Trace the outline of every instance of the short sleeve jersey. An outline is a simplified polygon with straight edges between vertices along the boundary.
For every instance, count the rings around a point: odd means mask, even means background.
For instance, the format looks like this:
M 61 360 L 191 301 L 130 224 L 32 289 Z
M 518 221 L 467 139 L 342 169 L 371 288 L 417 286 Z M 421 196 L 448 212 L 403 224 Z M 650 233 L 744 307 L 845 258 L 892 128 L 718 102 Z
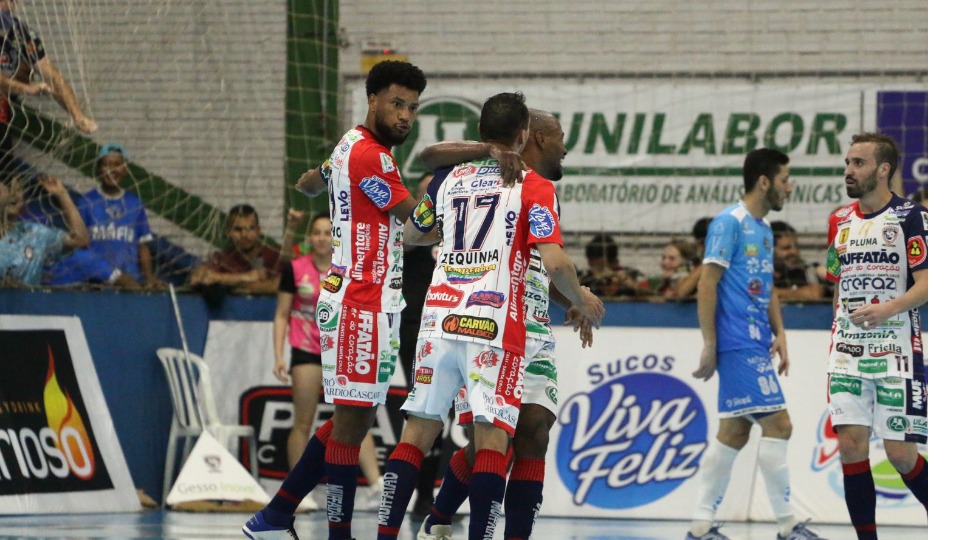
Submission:
M 267 269 L 272 275 L 276 275 L 279 271 L 280 254 L 278 250 L 270 246 L 262 245 L 256 257 L 251 259 L 234 248 L 219 250 L 213 253 L 207 263 L 213 271 L 224 273 L 242 273 L 261 268 Z
M 39 223 L 19 221 L 0 238 L 0 280 L 10 280 L 27 285 L 40 285 L 45 261 L 59 254 L 63 248 L 63 242 L 67 235 L 64 231 L 47 226 Z
M 368 311 L 394 313 L 402 311 L 404 304 L 402 293 L 403 243 L 403 223 L 388 211 L 409 196 L 391 152 L 365 127 L 359 126 L 344 135 L 321 172 L 327 181 L 333 227 L 333 259 L 321 292 L 321 298 Z
M 412 217 L 414 226 L 425 232 L 435 226 L 439 227 L 441 240 L 437 263 L 425 302 L 420 333 L 420 338 L 438 338 L 478 342 L 519 354 L 524 355 L 526 331 L 524 297 L 531 247 L 538 243 L 562 243 L 554 186 L 536 173 L 527 171 L 523 182 L 510 188 L 504 188 L 497 161 L 481 160 L 438 171 Z
M 99 187 L 86 193 L 78 208 L 91 236 L 90 249 L 96 252 L 112 266 L 140 280 L 139 253 L 139 245 L 153 239 L 145 209 L 140 199 L 134 194 L 124 191 L 116 196 L 105 195 Z
M 848 316 L 857 309 L 869 303 L 882 303 L 903 295 L 914 283 L 914 272 L 928 268 L 928 220 L 926 208 L 895 194 L 890 202 L 877 213 L 862 214 L 858 201 L 834 212 L 829 219 L 827 266 L 828 279 L 837 283 L 839 303 L 835 312 L 828 372 L 872 379 L 889 377 L 924 379 L 923 350 L 919 308 L 898 314 L 875 328 L 866 329 L 852 325 Z
M 768 348 L 773 341 L 768 312 L 773 286 L 773 233 L 767 220 L 754 218 L 741 201 L 724 210 L 711 221 L 708 231 L 704 263 L 718 264 L 726 269 L 718 285 L 716 314 L 717 352 L 747 349 Z
M 289 324 L 289 342 L 292 347 L 316 354 L 321 354 L 321 340 L 319 328 L 316 323 L 316 307 L 320 289 L 321 273 L 315 266 L 312 256 L 307 255 L 296 258 L 283 266 L 278 291 L 293 294 Z M 332 340 L 328 337 L 327 349 L 332 346 Z

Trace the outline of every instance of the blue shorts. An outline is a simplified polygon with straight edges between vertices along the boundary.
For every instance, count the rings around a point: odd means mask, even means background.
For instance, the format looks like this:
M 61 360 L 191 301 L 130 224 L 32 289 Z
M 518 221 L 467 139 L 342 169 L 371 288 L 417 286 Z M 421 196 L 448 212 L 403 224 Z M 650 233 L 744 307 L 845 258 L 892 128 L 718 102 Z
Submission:
M 718 409 L 720 418 L 727 418 L 751 415 L 762 416 L 786 408 L 785 400 L 768 351 L 761 349 L 742 349 L 717 353 L 717 371 L 719 378 Z

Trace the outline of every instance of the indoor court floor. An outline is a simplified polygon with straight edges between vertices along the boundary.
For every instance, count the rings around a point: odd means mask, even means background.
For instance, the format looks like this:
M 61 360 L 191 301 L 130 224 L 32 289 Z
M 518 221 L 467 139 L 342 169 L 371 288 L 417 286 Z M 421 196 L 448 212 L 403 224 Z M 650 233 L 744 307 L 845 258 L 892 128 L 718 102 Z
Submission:
M 248 515 L 223 513 L 197 513 L 152 510 L 139 513 L 121 514 L 49 515 L 0 516 L 0 540 L 15 539 L 160 539 L 169 540 L 246 539 L 240 530 Z M 540 518 L 537 523 L 533 538 L 539 540 L 677 540 L 685 537 L 687 522 L 678 521 L 624 520 L 560 518 Z M 727 524 L 720 530 L 735 540 L 775 540 L 776 528 L 772 523 L 746 523 L 736 522 Z M 297 516 L 296 527 L 301 540 L 327 538 L 325 512 Z M 929 535 L 926 527 L 888 527 L 880 527 L 880 538 L 900 540 L 925 540 Z M 355 515 L 353 533 L 360 540 L 376 539 L 376 514 L 364 512 Z M 850 525 L 820 525 L 812 528 L 826 538 L 833 540 L 855 540 L 855 535 Z M 415 540 L 419 523 L 412 523 L 408 516 L 399 540 Z M 461 523 L 454 528 L 454 539 L 466 540 L 466 532 Z M 495 537 L 502 538 L 502 519 L 500 529 Z

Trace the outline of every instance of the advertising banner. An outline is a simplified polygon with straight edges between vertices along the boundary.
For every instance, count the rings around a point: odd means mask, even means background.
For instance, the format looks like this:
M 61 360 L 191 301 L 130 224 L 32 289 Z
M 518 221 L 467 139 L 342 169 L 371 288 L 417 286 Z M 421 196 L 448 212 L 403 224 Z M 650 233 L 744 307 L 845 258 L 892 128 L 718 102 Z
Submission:
M 557 333 L 560 382 L 560 414 L 552 431 L 542 515 L 664 519 L 689 519 L 697 498 L 699 462 L 707 446 L 713 443 L 717 429 L 717 376 L 706 382 L 690 376 L 699 363 L 702 341 L 699 329 L 607 327 L 596 332 L 593 349 L 583 350 L 575 333 L 561 330 Z M 797 516 L 823 523 L 848 523 L 837 438 L 828 422 L 826 402 L 826 352 L 830 343 L 828 331 L 789 330 L 790 375 L 778 378 L 787 400 L 793 427 L 789 455 L 792 500 Z M 731 472 L 731 481 L 717 516 L 718 521 L 774 520 L 756 462 L 760 428 L 754 425 L 750 443 L 740 453 Z M 877 520 L 879 524 L 925 525 L 925 510 L 912 496 L 884 456 L 882 441 L 872 440 L 871 455 L 878 496 Z
M 849 200 L 843 186 L 844 157 L 853 133 L 877 128 L 878 92 L 885 88 L 865 83 L 792 82 L 565 80 L 532 79 L 528 80 L 432 80 L 421 98 L 419 115 L 406 142 L 393 150 L 403 177 L 414 180 L 425 168 L 417 158 L 425 147 L 442 140 L 477 140 L 480 108 L 486 98 L 500 92 L 522 90 L 529 106 L 556 113 L 565 134 L 564 178 L 557 186 L 566 231 L 608 231 L 688 234 L 697 218 L 711 216 L 738 200 L 742 191 L 742 164 L 745 153 L 763 146 L 781 149 L 791 157 L 791 175 L 795 186 L 789 202 L 777 217 L 789 222 L 802 233 L 826 234 L 826 215 Z M 357 83 L 352 92 L 353 123 L 363 123 L 368 108 L 363 84 Z M 914 131 L 902 131 L 911 148 L 923 144 L 923 177 L 926 173 L 926 131 L 920 144 Z M 894 88 L 924 94 L 923 120 L 925 126 L 926 88 L 919 84 L 914 88 Z M 885 119 L 894 118 L 896 110 L 888 107 Z
M 79 318 L 18 316 L 0 315 L 0 424 L 0 514 L 107 512 L 136 511 L 140 505 L 99 384 Z
M 582 350 L 577 335 L 565 327 L 558 327 L 559 414 L 551 433 L 541 515 L 689 520 L 698 494 L 700 460 L 717 433 L 717 376 L 706 382 L 691 377 L 699 362 L 702 341 L 699 329 L 606 327 L 596 332 L 593 348 Z M 288 388 L 278 385 L 270 372 L 273 363 L 269 322 L 213 321 L 210 326 L 205 357 L 210 366 L 222 421 L 258 425 L 259 465 L 265 487 L 270 494 L 285 475 L 285 440 L 293 419 Z M 792 500 L 798 517 L 824 523 L 847 523 L 836 435 L 827 423 L 825 365 L 830 333 L 823 331 L 790 330 L 788 336 L 791 364 L 789 376 L 778 378 L 786 396 L 794 431 L 789 446 Z M 719 521 L 774 520 L 756 464 L 760 428 L 755 426 L 749 444 L 741 451 L 731 472 L 731 482 L 717 516 Z M 871 442 L 871 456 L 878 493 L 878 524 L 925 525 L 926 515 L 888 463 L 878 439 Z M 398 441 L 403 422 L 397 410 L 403 401 L 405 378 L 397 369 L 388 406 L 379 408 L 373 431 L 383 461 Z M 458 445 L 465 444 L 461 428 L 452 429 L 451 438 Z M 323 403 L 318 409 L 318 418 L 328 418 L 333 410 Z

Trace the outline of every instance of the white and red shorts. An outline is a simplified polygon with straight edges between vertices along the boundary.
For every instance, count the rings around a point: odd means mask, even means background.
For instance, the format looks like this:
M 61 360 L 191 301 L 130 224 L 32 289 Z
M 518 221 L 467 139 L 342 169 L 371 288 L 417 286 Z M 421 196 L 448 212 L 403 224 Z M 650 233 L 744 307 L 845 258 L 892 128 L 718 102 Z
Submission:
M 385 403 L 390 381 L 397 362 L 399 346 L 399 313 L 387 313 L 364 310 L 321 299 L 318 303 L 316 319 L 319 328 L 325 402 L 335 404 L 371 407 Z
M 927 389 L 924 381 L 898 378 L 867 379 L 831 373 L 829 381 L 829 409 L 833 426 L 856 425 L 869 427 L 875 435 L 885 440 L 902 441 L 926 444 L 928 433 L 927 406 Z
M 527 337 L 526 342 L 522 405 L 534 404 L 542 406 L 549 411 L 556 417 L 558 410 L 558 397 L 559 393 L 555 357 L 555 342 L 535 338 Z M 460 425 L 473 423 L 473 415 L 469 403 L 465 400 L 466 392 L 458 392 L 454 405 L 457 421 Z
M 520 355 L 484 344 L 472 342 L 434 338 L 418 340 L 413 387 L 402 409 L 414 415 L 437 420 L 445 418 L 455 397 L 460 394 L 474 412 L 474 421 L 491 423 L 503 429 L 512 437 L 516 427 L 524 386 L 524 359 Z

